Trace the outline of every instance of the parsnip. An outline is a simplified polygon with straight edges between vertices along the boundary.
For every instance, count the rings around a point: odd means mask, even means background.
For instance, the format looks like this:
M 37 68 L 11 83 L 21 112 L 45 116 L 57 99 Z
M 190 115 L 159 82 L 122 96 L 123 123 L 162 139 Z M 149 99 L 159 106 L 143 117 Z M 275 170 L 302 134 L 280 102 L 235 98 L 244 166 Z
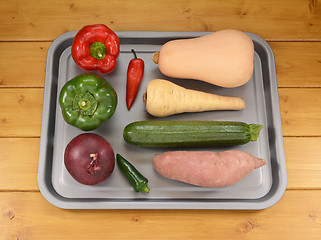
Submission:
M 148 83 L 144 96 L 144 100 L 147 112 L 156 117 L 164 117 L 176 114 L 187 112 L 199 112 L 217 110 L 241 110 L 245 108 L 245 102 L 241 98 L 237 97 L 230 97 L 213 94 L 184 88 L 173 83 L 169 81 L 160 79 L 154 79 Z

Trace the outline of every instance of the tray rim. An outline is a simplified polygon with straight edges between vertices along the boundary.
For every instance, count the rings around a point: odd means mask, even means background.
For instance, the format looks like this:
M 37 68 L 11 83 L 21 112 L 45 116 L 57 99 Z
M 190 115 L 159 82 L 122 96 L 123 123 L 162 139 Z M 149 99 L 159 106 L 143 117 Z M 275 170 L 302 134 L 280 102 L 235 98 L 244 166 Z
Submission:
M 276 191 L 271 197 L 260 202 L 256 199 L 192 199 L 188 200 L 184 199 L 104 199 L 73 199 L 73 201 L 67 200 L 56 193 L 53 187 L 49 189 L 46 183 L 46 153 L 47 147 L 52 140 L 48 139 L 48 130 L 49 114 L 43 114 L 42 118 L 39 155 L 38 174 L 38 184 L 40 191 L 47 201 L 60 208 L 71 209 L 240 209 L 255 210 L 269 208 L 281 199 L 285 192 L 287 184 L 287 178 L 283 140 L 280 109 L 274 55 L 272 49 L 264 39 L 253 33 L 244 32 L 249 35 L 254 42 L 260 43 L 267 55 L 269 64 L 268 69 L 270 77 L 271 91 L 271 96 L 275 99 L 272 110 L 273 114 L 273 123 L 279 127 L 275 131 L 275 141 L 279 142 L 275 146 L 283 146 L 276 151 L 279 168 L 279 181 Z M 52 66 L 49 64 L 54 57 L 53 55 L 56 46 L 72 38 L 78 31 L 71 31 L 61 35 L 53 41 L 49 48 L 47 53 L 46 70 L 43 103 L 43 113 L 45 113 L 47 107 L 45 103 L 50 102 L 52 85 Z M 143 31 L 119 31 L 115 33 L 121 38 L 132 38 L 136 39 L 147 38 L 173 38 L 196 37 L 208 34 L 213 32 L 177 32 Z M 94 202 L 95 207 L 87 205 Z

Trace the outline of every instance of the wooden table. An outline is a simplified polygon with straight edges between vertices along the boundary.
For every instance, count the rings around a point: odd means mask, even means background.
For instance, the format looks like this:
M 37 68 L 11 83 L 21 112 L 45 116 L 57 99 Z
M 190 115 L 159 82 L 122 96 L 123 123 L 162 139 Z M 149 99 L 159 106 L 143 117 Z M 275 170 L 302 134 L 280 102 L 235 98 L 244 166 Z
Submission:
M 80 239 L 321 239 L 321 2 L 317 0 L 212 1 L 208 0 L 189 1 L 179 0 L 152 1 L 148 0 L 125 1 L 109 0 L 75 1 L 13 0 L 1 2 L 0 8 L 0 174 L 0 239 L 9 240 Z M 39 191 L 37 183 L 37 171 L 47 50 L 52 41 L 60 35 L 71 30 L 79 30 L 82 26 L 96 23 L 104 23 L 116 31 L 213 31 L 229 28 L 233 28 L 257 34 L 267 40 L 275 55 L 288 178 L 287 190 L 279 202 L 266 210 L 250 211 L 212 210 L 64 210 L 56 207 L 47 202 Z

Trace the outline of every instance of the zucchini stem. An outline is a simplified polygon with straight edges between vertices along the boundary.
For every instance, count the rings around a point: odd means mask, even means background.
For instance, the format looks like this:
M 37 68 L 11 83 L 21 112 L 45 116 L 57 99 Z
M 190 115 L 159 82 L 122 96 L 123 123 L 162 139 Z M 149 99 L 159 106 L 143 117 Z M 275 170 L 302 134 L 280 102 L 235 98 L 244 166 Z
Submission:
M 249 129 L 250 137 L 251 141 L 256 141 L 259 136 L 260 132 L 263 127 L 262 125 L 258 124 L 249 124 Z

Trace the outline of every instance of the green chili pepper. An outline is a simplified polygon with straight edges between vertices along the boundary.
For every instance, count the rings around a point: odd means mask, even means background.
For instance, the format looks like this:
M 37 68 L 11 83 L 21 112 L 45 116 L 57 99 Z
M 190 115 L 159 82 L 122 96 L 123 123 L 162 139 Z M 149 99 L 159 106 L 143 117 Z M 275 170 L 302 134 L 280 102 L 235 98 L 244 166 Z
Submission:
M 133 188 L 136 192 L 140 192 L 143 191 L 148 193 L 150 190 L 147 185 L 148 183 L 148 179 L 143 176 L 135 167 L 119 154 L 117 154 L 116 157 L 118 166 L 127 178 L 133 187 Z
M 111 118 L 115 111 L 117 104 L 117 95 L 113 87 L 102 77 L 92 74 L 83 74 L 75 77 L 66 83 L 61 90 L 59 98 L 59 102 L 62 112 L 63 117 L 67 123 L 85 131 L 93 130 L 100 126 L 105 121 Z

